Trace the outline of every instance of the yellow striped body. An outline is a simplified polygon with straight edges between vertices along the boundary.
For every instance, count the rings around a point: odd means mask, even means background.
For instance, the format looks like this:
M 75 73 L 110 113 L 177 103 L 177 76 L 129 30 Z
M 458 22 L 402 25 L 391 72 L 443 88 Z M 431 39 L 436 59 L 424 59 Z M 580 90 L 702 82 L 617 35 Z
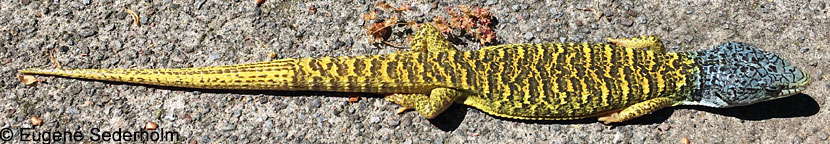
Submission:
M 622 47 L 606 44 L 571 44 L 545 43 L 541 44 L 518 44 L 489 47 L 478 51 L 454 51 L 400 52 L 391 54 L 348 57 L 293 58 L 258 63 L 200 68 L 170 69 L 88 69 L 66 70 L 22 70 L 24 74 L 54 75 L 67 77 L 166 86 L 208 89 L 235 89 L 258 90 L 357 92 L 396 94 L 429 94 L 434 88 L 449 88 L 469 94 L 454 101 L 472 106 L 494 115 L 508 118 L 542 120 L 559 120 L 580 118 L 604 114 L 622 109 L 633 104 L 660 97 L 667 97 L 678 102 L 685 98 L 691 88 L 687 88 L 695 71 L 692 58 L 684 53 L 663 53 Z

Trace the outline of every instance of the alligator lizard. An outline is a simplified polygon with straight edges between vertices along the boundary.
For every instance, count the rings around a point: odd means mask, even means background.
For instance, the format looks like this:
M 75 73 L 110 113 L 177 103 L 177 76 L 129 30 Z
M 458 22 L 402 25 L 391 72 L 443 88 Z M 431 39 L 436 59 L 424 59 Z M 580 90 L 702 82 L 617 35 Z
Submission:
M 609 39 L 610 43 L 561 43 L 509 44 L 486 47 L 476 51 L 457 51 L 432 25 L 423 25 L 411 42 L 411 50 L 381 55 L 305 58 L 289 58 L 257 63 L 221 66 L 173 69 L 26 69 L 19 73 L 164 86 L 209 89 L 356 92 L 388 94 L 385 99 L 401 106 L 397 113 L 412 109 L 431 120 L 455 102 L 473 107 L 495 116 L 515 119 L 536 120 L 567 120 L 594 117 L 605 123 L 620 122 L 641 116 L 665 107 L 680 105 L 699 105 L 722 108 L 746 105 L 793 95 L 804 89 L 810 82 L 810 76 L 773 53 L 762 51 L 751 45 L 737 42 L 727 42 L 713 49 L 685 52 L 666 52 L 660 40 L 651 36 L 621 39 Z

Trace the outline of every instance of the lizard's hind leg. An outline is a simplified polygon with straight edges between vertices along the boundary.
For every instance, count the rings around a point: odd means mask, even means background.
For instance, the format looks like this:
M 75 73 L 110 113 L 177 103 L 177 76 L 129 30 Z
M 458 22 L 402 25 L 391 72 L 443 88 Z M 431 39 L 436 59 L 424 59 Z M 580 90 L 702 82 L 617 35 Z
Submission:
M 420 114 L 428 119 L 434 118 L 438 115 L 443 112 L 453 104 L 455 100 L 459 98 L 464 96 L 464 93 L 458 91 L 453 89 L 445 88 L 436 88 L 431 91 L 429 96 L 422 94 L 398 94 L 387 96 L 386 100 L 400 105 L 402 107 L 397 111 L 400 113 L 409 109 L 415 109 Z
M 642 37 L 626 38 L 618 39 L 612 38 L 608 38 L 608 41 L 613 44 L 618 46 L 642 50 L 646 49 L 661 53 L 665 53 L 665 49 L 660 39 L 654 36 L 640 36 Z
M 411 45 L 410 50 L 413 51 L 424 52 L 431 51 L 435 52 L 442 51 L 452 51 L 456 50 L 451 43 L 444 38 L 439 30 L 433 26 L 429 24 L 423 24 L 420 29 L 414 36 L 414 38 L 410 41 Z

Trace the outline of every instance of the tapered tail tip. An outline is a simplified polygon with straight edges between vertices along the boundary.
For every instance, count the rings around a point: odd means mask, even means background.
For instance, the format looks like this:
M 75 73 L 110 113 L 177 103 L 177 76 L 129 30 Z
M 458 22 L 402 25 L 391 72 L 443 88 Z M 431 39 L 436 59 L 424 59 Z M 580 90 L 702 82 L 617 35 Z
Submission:
M 32 69 L 27 69 L 19 70 L 18 73 L 20 75 L 41 75 L 53 73 L 56 73 L 57 71 L 53 69 L 48 69 L 30 68 Z

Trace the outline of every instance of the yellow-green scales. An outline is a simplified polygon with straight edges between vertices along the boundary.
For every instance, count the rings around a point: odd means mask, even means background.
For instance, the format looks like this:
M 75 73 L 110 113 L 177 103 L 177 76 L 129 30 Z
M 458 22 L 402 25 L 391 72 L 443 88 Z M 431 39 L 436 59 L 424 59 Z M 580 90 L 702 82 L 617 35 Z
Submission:
M 613 44 L 562 43 L 512 44 L 487 47 L 477 51 L 457 51 L 433 28 L 427 24 L 416 36 L 412 42 L 412 50 L 383 55 L 307 58 L 290 58 L 258 63 L 210 67 L 175 69 L 35 69 L 19 71 L 24 74 L 52 75 L 76 78 L 165 86 L 212 89 L 360 92 L 390 94 L 386 99 L 402 106 L 402 110 L 415 109 L 427 118 L 434 118 L 454 102 L 471 106 L 493 115 L 507 118 L 537 120 L 564 120 L 600 116 L 600 122 L 619 122 L 643 115 L 663 107 L 681 104 L 691 104 L 708 105 L 698 96 L 707 91 L 700 90 L 705 78 L 700 69 L 704 67 L 697 52 L 665 52 L 659 40 L 652 37 L 644 37 L 629 39 L 612 39 Z M 790 89 L 798 91 L 810 81 L 805 72 L 800 78 L 792 80 Z M 780 97 L 793 94 L 787 93 L 769 97 Z M 765 98 L 750 103 L 771 99 Z M 722 108 L 741 104 L 721 106 Z

